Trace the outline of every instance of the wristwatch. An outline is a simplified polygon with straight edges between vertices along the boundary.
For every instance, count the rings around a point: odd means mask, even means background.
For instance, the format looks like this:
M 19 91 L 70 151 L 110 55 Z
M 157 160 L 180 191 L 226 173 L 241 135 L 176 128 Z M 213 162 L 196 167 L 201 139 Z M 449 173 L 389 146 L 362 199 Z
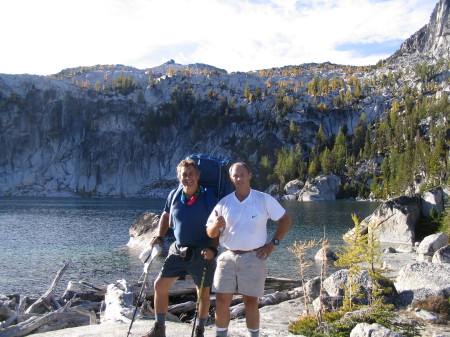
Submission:
M 278 239 L 274 238 L 274 240 L 273 238 L 271 242 L 275 245 L 277 245 L 275 246 L 279 245 L 280 241 Z

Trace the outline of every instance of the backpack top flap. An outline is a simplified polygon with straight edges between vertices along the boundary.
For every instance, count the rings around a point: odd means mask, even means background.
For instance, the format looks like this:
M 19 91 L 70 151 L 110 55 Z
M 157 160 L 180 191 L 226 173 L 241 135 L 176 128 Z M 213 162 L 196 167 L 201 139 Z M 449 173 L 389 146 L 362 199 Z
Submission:
M 187 157 L 195 160 L 200 170 L 200 179 L 199 183 L 203 186 L 208 187 L 213 189 L 214 193 L 218 200 L 230 193 L 235 189 L 229 178 L 229 174 L 228 170 L 230 166 L 231 160 L 229 159 L 223 159 L 215 158 L 205 154 L 192 154 Z

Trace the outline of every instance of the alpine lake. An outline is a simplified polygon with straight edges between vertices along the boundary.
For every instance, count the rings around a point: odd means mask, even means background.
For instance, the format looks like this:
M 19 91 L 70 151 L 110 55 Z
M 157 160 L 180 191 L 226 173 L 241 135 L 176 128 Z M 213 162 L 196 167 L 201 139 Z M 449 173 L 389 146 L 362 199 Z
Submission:
M 161 214 L 165 200 L 161 199 L 27 198 L 17 198 L 0 198 L 0 294 L 21 294 L 31 296 L 39 296 L 47 290 L 58 271 L 66 261 L 71 261 L 59 284 L 57 293 L 62 294 L 70 280 L 77 282 L 82 280 L 99 287 L 104 287 L 121 279 L 134 283 L 142 276 L 143 264 L 137 257 L 139 252 L 131 251 L 126 245 L 129 240 L 129 228 L 138 217 L 145 212 Z M 278 278 L 299 279 L 298 258 L 287 248 L 293 248 L 294 242 L 317 240 L 326 237 L 332 251 L 337 251 L 344 243 L 342 237 L 353 225 L 351 214 L 356 214 L 360 220 L 371 214 L 378 206 L 378 202 L 332 201 L 310 202 L 281 202 L 293 220 L 292 226 L 286 237 L 268 260 L 269 276 Z M 308 251 L 307 259 L 312 262 L 307 271 L 307 278 L 320 275 L 320 263 L 313 261 L 320 245 Z M 151 265 L 149 279 L 154 280 L 159 272 L 164 258 L 162 254 Z M 276 225 L 269 220 L 268 227 L 269 239 L 274 234 Z M 328 274 L 337 268 L 330 263 L 327 268 Z

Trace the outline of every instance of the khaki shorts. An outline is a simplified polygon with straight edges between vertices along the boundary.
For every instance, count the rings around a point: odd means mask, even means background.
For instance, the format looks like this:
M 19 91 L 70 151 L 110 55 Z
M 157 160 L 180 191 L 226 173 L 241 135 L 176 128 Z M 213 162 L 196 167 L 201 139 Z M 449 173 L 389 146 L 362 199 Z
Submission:
M 266 260 L 260 259 L 256 256 L 256 252 L 250 252 L 242 254 L 236 254 L 231 251 L 226 251 L 219 256 L 217 262 L 217 266 L 214 277 L 213 287 L 213 291 L 219 293 L 237 293 L 248 296 L 259 297 L 263 296 L 264 290 L 265 280 L 267 276 L 267 267 Z

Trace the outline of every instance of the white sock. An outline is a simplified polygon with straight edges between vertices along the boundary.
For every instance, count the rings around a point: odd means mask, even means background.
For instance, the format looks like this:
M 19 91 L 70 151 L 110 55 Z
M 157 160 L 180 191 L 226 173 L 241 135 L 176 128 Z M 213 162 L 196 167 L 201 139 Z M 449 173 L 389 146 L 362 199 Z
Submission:
M 249 333 L 249 337 L 259 337 L 259 329 L 248 329 Z
M 228 328 L 220 328 L 216 327 L 216 336 L 219 337 L 227 337 Z

